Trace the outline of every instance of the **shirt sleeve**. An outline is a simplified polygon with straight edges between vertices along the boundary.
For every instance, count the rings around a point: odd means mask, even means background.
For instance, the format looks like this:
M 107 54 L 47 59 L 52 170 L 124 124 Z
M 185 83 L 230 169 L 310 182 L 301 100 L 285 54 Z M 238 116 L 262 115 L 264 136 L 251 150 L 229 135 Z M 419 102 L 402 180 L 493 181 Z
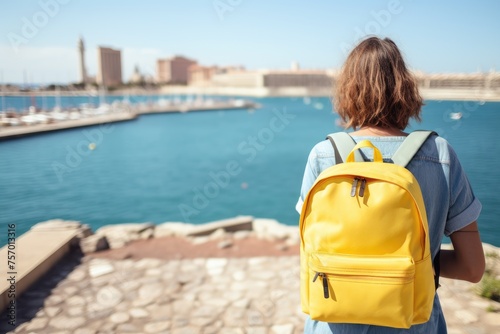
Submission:
M 478 220 L 482 207 L 480 202 L 475 196 L 466 174 L 462 167 L 454 150 L 449 145 L 450 165 L 450 173 L 449 177 L 450 183 L 450 203 L 445 231 L 445 235 L 448 236 L 454 232 Z
M 319 172 L 316 160 L 316 154 L 314 148 L 313 148 L 310 153 L 306 164 L 302 183 L 301 188 L 300 195 L 296 205 L 296 209 L 299 214 L 301 213 L 303 203 L 306 196 L 308 192 L 314 183 L 319 174 Z

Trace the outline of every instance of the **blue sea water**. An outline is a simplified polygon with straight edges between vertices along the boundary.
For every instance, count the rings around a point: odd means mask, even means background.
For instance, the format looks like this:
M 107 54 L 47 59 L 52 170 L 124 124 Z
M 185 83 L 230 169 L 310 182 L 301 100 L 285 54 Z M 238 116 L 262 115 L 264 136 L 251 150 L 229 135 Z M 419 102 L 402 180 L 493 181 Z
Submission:
M 272 218 L 289 225 L 297 225 L 299 216 L 295 208 L 307 156 L 314 143 L 324 139 L 326 134 L 339 131 L 329 98 L 254 98 L 262 107 L 256 110 L 240 110 L 144 115 L 133 121 L 68 130 L 0 142 L 0 230 L 0 245 L 6 244 L 7 224 L 15 222 L 18 236 L 38 222 L 56 218 L 80 221 L 90 225 L 94 230 L 103 225 L 132 222 L 154 222 L 180 221 L 198 224 L 239 215 Z M 500 227 L 496 219 L 500 216 L 499 196 L 500 180 L 497 170 L 500 160 L 497 131 L 500 120 L 500 103 L 485 103 L 458 101 L 427 101 L 423 111 L 423 123 L 413 123 L 408 130 L 422 128 L 435 130 L 453 145 L 468 175 L 476 195 L 482 201 L 483 209 L 479 222 L 483 241 L 500 247 Z M 61 98 L 63 107 L 98 101 L 81 97 Z M 22 97 L 7 97 L 8 107 L 22 108 L 32 102 Z M 56 104 L 54 97 L 36 99 L 37 104 L 50 108 Z M 450 113 L 462 111 L 462 120 L 450 120 Z M 131 97 L 134 102 L 160 98 Z M 107 97 L 109 102 L 124 97 Z M 95 149 L 88 148 L 90 143 L 95 143 Z

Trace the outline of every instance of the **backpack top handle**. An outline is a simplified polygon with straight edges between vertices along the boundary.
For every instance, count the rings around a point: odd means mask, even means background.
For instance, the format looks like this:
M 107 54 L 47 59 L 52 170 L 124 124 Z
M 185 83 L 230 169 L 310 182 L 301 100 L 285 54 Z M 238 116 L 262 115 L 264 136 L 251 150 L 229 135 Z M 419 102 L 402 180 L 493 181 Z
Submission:
M 381 153 L 379 149 L 372 144 L 369 140 L 362 140 L 357 144 L 349 154 L 347 157 L 346 162 L 355 162 L 355 152 L 360 149 L 363 148 L 372 148 L 374 152 L 373 162 L 383 162 L 383 158 Z

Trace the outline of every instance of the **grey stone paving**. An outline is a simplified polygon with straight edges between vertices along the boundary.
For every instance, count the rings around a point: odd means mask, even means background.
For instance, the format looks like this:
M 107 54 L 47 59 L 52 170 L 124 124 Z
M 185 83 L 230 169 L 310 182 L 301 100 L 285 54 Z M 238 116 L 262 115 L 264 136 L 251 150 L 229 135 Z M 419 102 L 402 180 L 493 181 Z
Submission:
M 5 314 L 0 318 L 0 332 L 16 333 L 85 334 L 110 333 L 140 333 L 205 334 L 212 333 L 285 334 L 302 333 L 304 317 L 300 309 L 299 282 L 299 256 L 288 257 L 232 258 L 217 258 L 167 261 L 155 259 L 129 260 L 114 260 L 83 258 L 81 264 L 77 258 L 65 260 L 19 299 L 17 307 L 17 327 L 8 326 Z M 498 304 L 477 297 L 470 291 L 471 285 L 463 282 L 442 280 L 442 287 L 439 292 L 448 322 L 450 334 L 465 334 L 500 333 L 500 313 L 485 312 L 487 308 L 500 308 Z

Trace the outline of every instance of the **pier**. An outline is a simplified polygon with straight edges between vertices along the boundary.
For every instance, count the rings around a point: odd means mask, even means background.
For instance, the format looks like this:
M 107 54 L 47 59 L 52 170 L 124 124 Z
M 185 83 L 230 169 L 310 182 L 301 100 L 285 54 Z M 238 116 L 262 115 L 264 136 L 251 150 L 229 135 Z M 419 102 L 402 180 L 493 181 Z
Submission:
M 84 117 L 78 112 L 78 118 L 72 119 L 55 120 L 50 118 L 51 113 L 38 113 L 32 112 L 27 115 L 20 114 L 16 117 L 12 118 L 1 117 L 4 125 L 8 119 L 18 125 L 0 126 L 0 140 L 3 140 L 43 133 L 103 124 L 135 120 L 142 115 L 165 113 L 178 113 L 223 110 L 230 110 L 253 109 L 260 107 L 253 102 L 241 100 L 232 100 L 230 101 L 212 102 L 208 103 L 176 104 L 165 105 L 157 104 L 149 104 L 129 106 L 108 112 L 91 115 Z M 23 116 L 32 117 L 29 119 L 34 119 L 38 115 L 43 116 L 44 121 L 40 122 L 35 121 L 25 124 L 21 122 Z M 66 113 L 57 112 L 58 116 Z M 75 114 L 75 111 L 70 112 Z

